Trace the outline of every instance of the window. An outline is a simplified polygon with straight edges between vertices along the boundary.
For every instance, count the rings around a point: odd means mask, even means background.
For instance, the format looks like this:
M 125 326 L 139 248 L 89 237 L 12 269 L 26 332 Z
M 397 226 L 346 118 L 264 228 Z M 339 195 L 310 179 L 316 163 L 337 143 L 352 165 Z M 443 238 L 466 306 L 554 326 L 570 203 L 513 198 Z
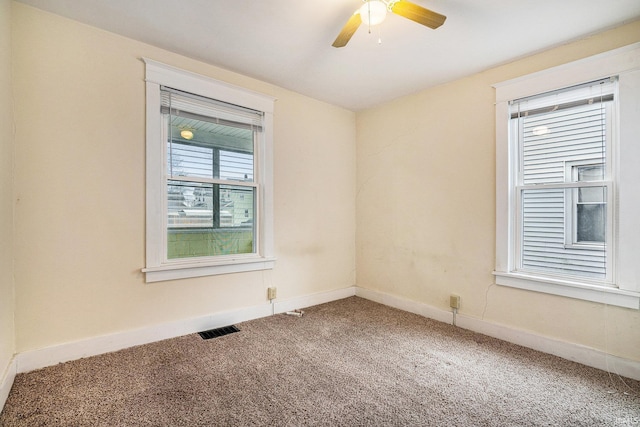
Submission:
M 254 218 L 257 183 L 254 179 L 254 144 L 262 137 L 261 113 L 162 87 L 161 92 L 162 127 L 165 133 L 162 139 L 167 141 L 166 159 L 167 258 L 173 259 L 256 253 L 256 238 Z
M 274 261 L 272 251 L 272 123 L 273 99 L 210 79 L 145 59 L 147 95 L 147 265 L 144 270 L 147 282 L 272 268 Z
M 510 102 L 511 132 L 509 137 L 517 153 L 515 182 L 517 246 L 516 270 L 565 277 L 580 277 L 594 279 L 600 284 L 611 284 L 613 276 L 611 254 L 607 249 L 607 237 L 611 238 L 613 207 L 607 198 L 611 193 L 612 182 L 604 177 L 614 176 L 613 162 L 609 161 L 612 148 L 612 123 L 615 110 L 613 94 L 617 86 L 614 78 Z
M 607 227 L 613 217 L 612 213 L 606 210 L 612 205 L 607 202 L 607 190 L 604 179 L 605 175 L 604 163 L 574 165 L 567 161 L 567 182 L 581 182 L 593 183 L 603 185 L 599 187 L 590 187 L 574 188 L 567 192 L 566 217 L 565 231 L 566 237 L 566 247 L 573 247 L 578 248 L 582 245 L 598 246 L 605 250 Z
M 496 270 L 496 284 L 632 308 L 640 309 L 640 288 L 636 263 L 640 256 L 640 234 L 637 219 L 640 215 L 639 191 L 640 173 L 632 159 L 640 155 L 640 148 L 636 141 L 640 126 L 637 119 L 637 101 L 640 95 L 640 43 L 621 49 L 495 85 L 496 91 Z

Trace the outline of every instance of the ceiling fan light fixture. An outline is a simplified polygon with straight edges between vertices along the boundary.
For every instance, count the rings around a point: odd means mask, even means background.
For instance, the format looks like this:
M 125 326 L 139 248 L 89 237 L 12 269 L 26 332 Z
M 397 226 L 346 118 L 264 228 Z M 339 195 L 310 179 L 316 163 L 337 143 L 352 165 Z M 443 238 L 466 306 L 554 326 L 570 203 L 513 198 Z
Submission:
M 387 13 L 387 5 L 383 1 L 379 0 L 370 0 L 365 2 L 365 4 L 360 7 L 359 12 L 363 23 L 369 26 L 374 26 L 379 24 L 384 21 Z
M 340 48 L 346 46 L 349 41 L 361 24 L 366 24 L 371 34 L 371 27 L 381 23 L 385 19 L 387 12 L 406 18 L 431 29 L 435 29 L 441 26 L 446 20 L 446 16 L 422 7 L 408 0 L 363 0 L 364 4 L 352 14 L 336 38 L 332 45 L 333 47 Z

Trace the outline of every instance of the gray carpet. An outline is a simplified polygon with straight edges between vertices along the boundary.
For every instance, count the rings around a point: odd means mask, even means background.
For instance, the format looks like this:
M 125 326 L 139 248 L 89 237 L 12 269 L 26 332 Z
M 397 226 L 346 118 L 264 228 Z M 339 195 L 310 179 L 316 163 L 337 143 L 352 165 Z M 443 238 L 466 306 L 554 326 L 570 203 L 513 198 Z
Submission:
M 640 426 L 640 383 L 565 360 L 354 297 L 306 309 L 303 318 L 280 315 L 238 324 L 240 332 L 205 341 L 196 334 L 62 364 L 18 376 L 0 418 L 0 426 L 298 426 L 302 425 L 363 426 Z

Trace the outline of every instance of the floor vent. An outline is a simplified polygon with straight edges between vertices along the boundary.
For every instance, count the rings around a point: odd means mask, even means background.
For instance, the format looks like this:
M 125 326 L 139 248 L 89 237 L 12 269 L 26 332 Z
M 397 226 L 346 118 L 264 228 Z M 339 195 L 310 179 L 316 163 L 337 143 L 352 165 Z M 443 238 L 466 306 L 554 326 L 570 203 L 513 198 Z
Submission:
M 198 333 L 202 339 L 206 340 L 219 337 L 240 331 L 235 325 L 228 326 L 204 331 Z

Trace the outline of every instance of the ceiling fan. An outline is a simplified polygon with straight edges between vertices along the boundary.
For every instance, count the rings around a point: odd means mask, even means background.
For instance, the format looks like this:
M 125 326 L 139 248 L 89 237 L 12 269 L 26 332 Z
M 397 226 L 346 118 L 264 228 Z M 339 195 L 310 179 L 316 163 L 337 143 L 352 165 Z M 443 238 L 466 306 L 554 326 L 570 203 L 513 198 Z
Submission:
M 381 23 L 384 19 L 387 12 L 396 14 L 433 29 L 435 29 L 442 25 L 447 17 L 405 0 L 363 0 L 365 4 L 360 7 L 350 18 L 341 31 L 331 46 L 338 48 L 345 46 L 349 41 L 362 22 L 370 27 Z

